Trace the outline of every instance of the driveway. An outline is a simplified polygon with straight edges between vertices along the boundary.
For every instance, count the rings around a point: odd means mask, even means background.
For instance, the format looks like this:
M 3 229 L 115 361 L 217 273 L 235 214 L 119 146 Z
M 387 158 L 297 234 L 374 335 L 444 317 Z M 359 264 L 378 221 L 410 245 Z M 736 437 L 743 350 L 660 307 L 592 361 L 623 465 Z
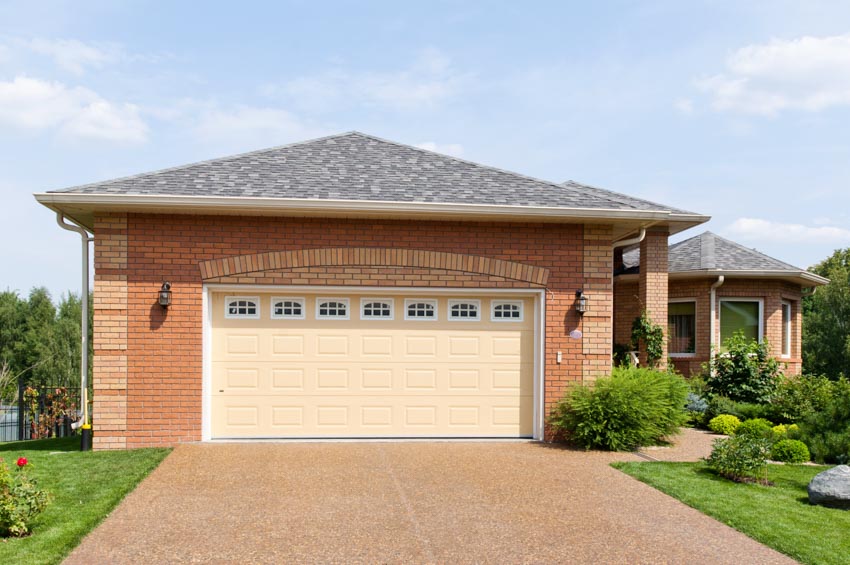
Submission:
M 179 446 L 71 555 L 66 563 L 164 563 L 189 562 L 288 563 L 296 562 L 379 563 L 468 563 L 473 562 L 524 563 L 789 563 L 793 561 L 608 466 L 614 460 L 637 460 L 630 454 L 591 453 L 531 442 L 390 442 L 382 443 L 260 443 L 188 444 Z

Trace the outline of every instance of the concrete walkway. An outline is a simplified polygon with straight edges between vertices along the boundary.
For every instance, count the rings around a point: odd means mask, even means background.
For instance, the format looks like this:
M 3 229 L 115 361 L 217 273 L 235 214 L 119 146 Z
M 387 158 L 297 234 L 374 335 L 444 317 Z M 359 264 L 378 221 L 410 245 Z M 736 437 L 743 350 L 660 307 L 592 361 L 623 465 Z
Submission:
M 520 442 L 412 442 L 404 443 L 263 443 L 191 444 L 179 446 L 71 555 L 66 563 L 368 563 L 789 563 L 793 561 L 608 466 L 614 460 L 640 460 L 636 455 L 576 451 L 544 444 Z

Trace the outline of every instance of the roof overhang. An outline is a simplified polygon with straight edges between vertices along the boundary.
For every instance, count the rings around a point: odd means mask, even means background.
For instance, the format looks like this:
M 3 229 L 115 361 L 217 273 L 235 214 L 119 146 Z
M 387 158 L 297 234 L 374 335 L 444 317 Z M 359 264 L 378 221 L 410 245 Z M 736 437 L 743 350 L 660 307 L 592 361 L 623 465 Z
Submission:
M 722 276 L 728 279 L 762 279 L 783 280 L 799 284 L 804 287 L 812 287 L 825 285 L 829 283 L 828 279 L 807 271 L 774 271 L 752 270 L 701 270 L 697 271 L 671 272 L 668 276 L 668 280 L 713 279 Z M 638 281 L 640 275 L 635 273 L 618 275 L 614 278 L 621 281 Z
M 346 200 L 188 196 L 101 194 L 49 192 L 33 194 L 38 202 L 55 211 L 63 213 L 88 229 L 92 229 L 95 213 L 112 212 L 211 215 L 266 216 L 355 218 L 560 223 L 609 223 L 615 225 L 614 239 L 619 239 L 647 225 L 665 224 L 673 234 L 708 221 L 708 216 L 657 211 L 586 208 L 570 208 L 493 205 Z

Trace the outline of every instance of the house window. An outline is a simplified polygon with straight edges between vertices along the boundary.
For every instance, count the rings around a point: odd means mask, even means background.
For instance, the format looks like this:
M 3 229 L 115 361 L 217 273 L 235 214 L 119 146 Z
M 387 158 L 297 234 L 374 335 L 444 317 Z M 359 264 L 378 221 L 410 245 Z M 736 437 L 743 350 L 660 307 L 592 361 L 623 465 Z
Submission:
M 480 321 L 480 301 L 474 300 L 449 300 L 449 320 L 454 321 Z
M 491 319 L 494 321 L 523 321 L 523 314 L 522 301 L 493 301 L 492 306 Z
M 383 299 L 365 298 L 361 300 L 361 319 L 378 319 L 393 320 L 393 299 Z
M 671 356 L 683 355 L 682 356 L 695 354 L 696 306 L 695 301 L 684 301 L 680 302 L 673 302 L 668 305 L 668 351 Z
M 225 313 L 225 318 L 234 318 L 259 319 L 259 310 L 258 306 L 259 302 L 259 297 L 247 297 L 232 296 L 224 298 L 226 306 Z
M 405 320 L 437 320 L 437 304 L 436 300 L 412 299 L 405 299 Z
M 791 357 L 791 322 L 792 318 L 791 315 L 792 311 L 791 302 L 783 301 L 781 305 L 782 315 L 782 351 L 781 355 L 784 357 Z
M 305 298 L 277 297 L 272 299 L 272 308 L 271 317 L 274 319 L 304 319 L 305 315 Z
M 345 298 L 318 298 L 316 302 L 316 319 L 349 319 L 349 299 Z
M 755 341 L 761 341 L 763 333 L 762 316 L 762 301 L 754 299 L 720 299 L 720 342 L 721 350 L 725 350 L 725 342 L 737 332 L 742 332 L 745 338 Z

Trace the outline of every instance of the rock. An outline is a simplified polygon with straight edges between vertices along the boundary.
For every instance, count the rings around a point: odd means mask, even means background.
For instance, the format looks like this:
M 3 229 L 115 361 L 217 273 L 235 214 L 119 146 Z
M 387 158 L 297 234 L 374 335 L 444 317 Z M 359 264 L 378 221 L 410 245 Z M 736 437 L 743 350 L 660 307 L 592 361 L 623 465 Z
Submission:
M 850 466 L 844 465 L 839 465 L 816 475 L 808 486 L 809 501 L 813 504 L 836 508 L 850 509 Z

